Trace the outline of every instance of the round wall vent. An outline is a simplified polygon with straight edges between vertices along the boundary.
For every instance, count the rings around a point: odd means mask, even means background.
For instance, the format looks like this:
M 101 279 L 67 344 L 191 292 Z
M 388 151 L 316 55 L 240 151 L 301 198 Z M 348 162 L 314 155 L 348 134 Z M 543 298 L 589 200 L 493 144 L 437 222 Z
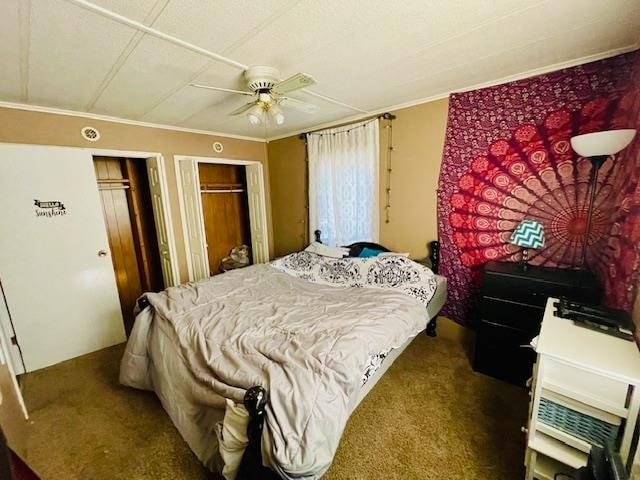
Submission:
M 81 129 L 81 133 L 84 139 L 88 141 L 94 142 L 100 139 L 100 132 L 95 128 L 90 126 L 86 126 Z
M 213 148 L 214 152 L 218 153 L 222 153 L 223 151 L 223 146 L 221 142 L 214 142 L 213 144 Z

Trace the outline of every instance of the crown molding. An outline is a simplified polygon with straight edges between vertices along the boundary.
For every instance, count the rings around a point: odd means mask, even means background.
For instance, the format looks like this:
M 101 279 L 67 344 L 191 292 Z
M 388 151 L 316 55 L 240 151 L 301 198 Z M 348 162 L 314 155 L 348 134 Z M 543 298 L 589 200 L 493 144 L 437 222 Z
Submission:
M 365 115 L 355 115 L 315 125 L 284 134 L 266 138 L 267 142 L 281 139 L 320 129 L 328 128 L 351 122 L 359 121 L 365 118 L 387 112 L 392 112 L 446 98 L 453 93 L 460 93 L 494 86 L 510 82 L 524 79 L 596 61 L 631 52 L 640 49 L 640 41 L 630 45 L 558 63 L 499 78 L 491 81 L 471 85 L 425 97 L 373 110 Z
M 265 143 L 267 139 L 256 137 L 252 137 L 213 131 L 194 129 L 170 125 L 153 123 L 133 120 L 106 115 L 62 109 L 37 105 L 0 101 L 0 108 L 5 108 L 30 111 L 85 118 L 102 121 L 132 125 L 136 126 L 168 130 L 205 135 Z

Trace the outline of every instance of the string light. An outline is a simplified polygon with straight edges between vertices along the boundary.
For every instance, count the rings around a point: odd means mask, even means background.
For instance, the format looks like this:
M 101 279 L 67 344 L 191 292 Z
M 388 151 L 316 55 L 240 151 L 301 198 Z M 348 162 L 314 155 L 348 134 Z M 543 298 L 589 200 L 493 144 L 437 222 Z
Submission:
M 390 114 L 389 117 L 384 117 L 388 120 L 388 124 L 384 127 L 387 129 L 387 157 L 386 182 L 385 191 L 386 195 L 385 214 L 385 223 L 390 223 L 391 197 L 391 184 L 392 162 L 392 153 L 394 149 L 393 144 L 392 119 Z

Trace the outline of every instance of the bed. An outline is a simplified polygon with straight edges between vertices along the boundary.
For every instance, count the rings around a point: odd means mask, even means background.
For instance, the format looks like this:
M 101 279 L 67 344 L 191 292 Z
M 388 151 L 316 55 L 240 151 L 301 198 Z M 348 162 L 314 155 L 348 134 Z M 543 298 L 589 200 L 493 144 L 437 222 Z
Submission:
M 209 323 L 199 321 L 200 316 L 210 318 L 222 313 L 209 311 L 214 303 L 221 311 L 237 309 L 232 302 L 206 302 L 207 288 L 214 284 L 218 297 L 222 283 L 232 285 L 240 281 L 247 287 L 232 294 L 244 296 L 241 305 L 253 305 L 249 312 L 261 321 L 250 323 L 256 332 L 243 333 L 239 343 L 247 342 L 245 336 L 260 344 L 263 325 L 268 325 L 274 318 L 272 302 L 260 287 L 262 280 L 277 292 L 280 287 L 296 293 L 296 297 L 317 326 L 327 321 L 329 331 L 334 332 L 332 321 L 353 307 L 352 303 L 364 299 L 362 305 L 372 305 L 371 318 L 387 315 L 398 323 L 406 320 L 397 310 L 405 308 L 413 312 L 411 332 L 416 332 L 415 320 L 417 308 L 426 308 L 426 322 L 419 328 L 435 336 L 435 319 L 446 298 L 446 280 L 436 275 L 428 279 L 436 286 L 433 294 L 423 306 L 407 299 L 404 293 L 369 288 L 351 289 L 313 283 L 295 272 L 283 272 L 285 263 L 251 267 L 243 272 L 230 272 L 225 279 L 208 280 L 182 287 L 174 287 L 157 298 L 147 294 L 139 303 L 140 309 L 121 364 L 121 382 L 126 385 L 154 391 L 176 427 L 195 454 L 209 469 L 221 472 L 225 467 L 217 439 L 234 420 L 228 416 L 230 403 L 244 411 L 246 435 L 236 479 L 319 478 L 328 467 L 347 418 L 416 335 L 398 336 L 391 348 L 375 349 L 363 363 L 362 352 L 350 354 L 341 359 L 338 367 L 326 369 L 338 379 L 325 382 L 325 353 L 321 346 L 327 335 L 319 330 L 320 335 L 302 349 L 303 369 L 294 375 L 294 361 L 278 357 L 280 352 L 270 346 L 251 351 L 258 359 L 233 351 L 219 340 L 210 345 L 206 334 L 197 336 L 201 344 L 192 349 L 184 339 L 192 338 L 190 330 L 205 328 Z M 312 403 L 304 398 L 314 385 L 320 396 L 331 393 L 340 427 L 332 428 L 317 411 L 323 403 L 315 398 Z M 313 447 L 320 453 L 312 455 L 295 449 L 289 443 L 299 433 L 302 444 L 326 436 L 331 442 Z M 297 336 L 305 335 L 292 327 L 281 333 L 283 323 L 276 323 L 268 335 L 292 336 L 290 344 L 295 351 Z M 317 368 L 319 357 L 322 361 L 322 376 L 316 374 L 312 379 L 322 378 L 324 383 L 305 383 L 310 372 Z M 372 321 L 380 338 L 391 335 L 390 326 Z M 352 363 L 361 371 L 358 389 L 349 387 L 357 382 L 349 363 L 357 355 L 360 361 Z M 431 243 L 431 257 L 434 272 L 438 266 L 437 243 Z M 349 246 L 350 252 L 368 245 L 389 252 L 377 244 L 359 243 Z M 296 377 L 290 390 L 273 388 L 290 380 L 289 376 Z M 176 300 L 182 294 L 194 299 L 181 303 Z M 307 433 L 315 425 L 324 435 Z M 330 312 L 333 299 L 341 312 Z M 219 322 L 215 335 L 218 340 L 223 323 Z M 319 344 L 318 355 L 311 354 L 315 344 Z M 244 312 L 236 312 L 238 317 L 248 321 Z M 283 309 L 283 316 L 290 315 L 289 310 Z M 225 363 L 216 363 L 222 355 Z M 348 334 L 336 337 L 342 341 Z M 302 427 L 298 417 L 305 418 Z M 288 361 L 293 365 L 287 373 Z M 288 462 L 279 462 L 284 455 Z M 406 262 L 395 259 L 386 262 Z M 180 318 L 190 318 L 181 324 Z M 317 305 L 308 298 L 316 298 Z M 320 462 L 321 468 L 312 463 Z

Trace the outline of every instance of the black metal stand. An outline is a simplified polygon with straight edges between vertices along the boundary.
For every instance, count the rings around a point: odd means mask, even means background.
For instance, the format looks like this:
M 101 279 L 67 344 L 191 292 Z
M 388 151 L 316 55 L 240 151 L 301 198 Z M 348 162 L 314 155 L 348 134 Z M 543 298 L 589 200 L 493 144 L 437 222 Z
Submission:
M 590 187 L 590 196 L 588 209 L 587 220 L 582 249 L 581 268 L 586 269 L 587 246 L 588 247 L 592 224 L 593 208 L 598 185 L 597 184 L 599 170 L 604 163 L 609 157 L 606 155 L 600 155 L 598 156 L 588 157 L 592 164 Z

